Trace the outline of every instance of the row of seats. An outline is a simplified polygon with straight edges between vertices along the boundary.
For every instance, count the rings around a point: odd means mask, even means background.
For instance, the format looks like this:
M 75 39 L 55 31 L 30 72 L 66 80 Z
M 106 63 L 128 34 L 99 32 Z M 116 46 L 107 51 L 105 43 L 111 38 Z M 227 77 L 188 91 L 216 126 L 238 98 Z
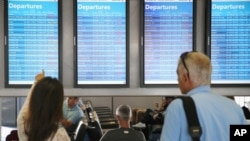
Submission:
M 89 123 L 88 124 L 84 123 L 85 122 L 81 120 L 78 124 L 77 129 L 76 127 L 75 133 L 72 137 L 71 135 L 71 141 L 100 141 L 98 140 L 102 137 L 103 133 L 101 128 L 98 122 L 99 121 L 93 121 Z
M 115 128 L 118 128 L 119 126 L 116 119 L 113 114 L 112 110 L 108 107 L 93 107 L 93 108 L 96 113 L 99 119 L 100 123 L 100 124 L 103 130 Z

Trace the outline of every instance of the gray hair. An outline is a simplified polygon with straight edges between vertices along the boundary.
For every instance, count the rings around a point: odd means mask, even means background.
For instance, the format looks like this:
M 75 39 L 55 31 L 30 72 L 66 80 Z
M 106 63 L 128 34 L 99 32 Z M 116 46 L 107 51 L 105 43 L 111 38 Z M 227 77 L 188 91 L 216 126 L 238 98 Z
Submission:
M 132 111 L 130 106 L 129 105 L 125 105 L 121 104 L 123 105 L 118 106 L 116 110 L 116 115 L 120 116 L 123 120 L 129 120 L 132 116 Z
M 210 85 L 211 81 L 211 76 L 212 68 L 210 59 L 205 54 L 198 52 L 191 52 L 187 54 L 184 60 L 188 69 L 189 73 L 190 80 L 195 84 L 198 85 Z M 187 72 L 183 64 L 183 62 L 180 57 L 179 61 L 179 65 L 178 66 L 182 72 Z

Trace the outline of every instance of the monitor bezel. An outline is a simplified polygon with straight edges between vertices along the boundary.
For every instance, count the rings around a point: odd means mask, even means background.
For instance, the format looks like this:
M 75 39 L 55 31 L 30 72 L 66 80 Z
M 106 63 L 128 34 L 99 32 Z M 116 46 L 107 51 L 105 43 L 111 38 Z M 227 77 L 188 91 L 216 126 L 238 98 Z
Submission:
M 211 56 L 211 39 L 212 41 L 211 37 L 211 33 L 212 27 L 211 29 L 212 15 L 212 0 L 208 0 L 206 1 L 205 14 L 205 37 L 206 35 L 205 40 L 205 51 L 207 55 L 208 55 L 210 59 L 212 59 Z M 216 83 L 212 82 L 212 77 L 211 79 L 211 87 L 248 87 L 250 86 L 250 82 L 249 84 L 247 83 Z M 230 2 L 230 1 L 231 0 L 227 1 Z M 250 5 L 250 0 L 249 3 Z
M 8 32 L 9 34 L 8 27 L 8 6 L 9 0 L 4 0 L 4 43 L 5 48 L 4 52 L 5 64 L 5 88 L 27 88 L 31 87 L 32 84 L 10 84 L 9 81 L 9 57 L 8 53 L 9 49 L 8 38 L 9 37 Z M 62 81 L 62 0 L 57 0 L 58 6 L 58 78 L 57 78 L 61 83 Z M 44 70 L 45 72 L 45 76 L 46 74 L 46 70 Z M 36 2 L 36 0 L 32 0 L 35 2 Z M 35 81 L 35 77 L 34 75 L 34 79 Z
M 77 0 L 75 0 L 73 1 L 74 13 L 73 11 L 74 15 L 73 14 L 74 21 L 73 27 L 74 41 L 73 45 L 74 47 L 74 69 L 75 67 L 74 76 L 74 87 L 77 88 L 128 88 L 129 86 L 129 73 L 130 75 L 129 66 L 129 0 L 126 0 L 125 8 L 126 12 L 126 60 L 125 58 L 126 64 L 126 70 L 125 68 L 126 74 L 126 80 L 125 78 L 126 83 L 124 84 L 78 84 L 78 62 L 77 57 L 78 59 L 77 52 Z
M 144 68 L 145 70 L 144 63 L 145 60 L 144 55 L 144 21 L 144 17 L 145 7 L 144 9 L 145 4 L 145 0 L 141 0 L 140 3 L 140 16 L 141 14 L 140 23 L 140 87 L 145 88 L 155 88 L 172 87 L 178 87 L 178 82 L 176 83 L 157 84 L 145 84 L 145 79 Z M 196 23 L 197 15 L 196 17 L 197 11 L 197 0 L 193 0 L 193 31 L 192 46 L 192 51 L 196 51 L 196 41 L 195 43 L 196 35 Z M 176 69 L 175 67 L 174 69 Z

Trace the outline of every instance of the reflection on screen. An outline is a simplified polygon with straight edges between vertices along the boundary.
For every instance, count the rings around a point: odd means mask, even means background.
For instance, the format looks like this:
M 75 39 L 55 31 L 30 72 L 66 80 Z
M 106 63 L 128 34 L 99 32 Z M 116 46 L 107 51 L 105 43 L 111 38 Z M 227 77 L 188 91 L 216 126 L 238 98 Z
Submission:
M 223 0 L 212 0 L 211 11 L 212 11 L 211 16 L 211 58 L 213 65 L 212 84 L 235 84 L 250 83 L 250 22 L 250 0 L 227 0 L 229 1 Z
M 9 84 L 32 84 L 34 80 L 34 76 L 38 73 L 44 68 L 46 75 L 58 78 L 59 61 L 58 54 L 59 56 L 58 49 L 58 4 L 57 0 L 25 0 L 8 0 L 8 62 Z
M 85 0 L 78 0 L 77 3 L 77 85 L 86 84 L 122 84 L 120 85 L 126 84 L 126 0 L 91 0 L 93 1 Z
M 162 0 L 157 2 L 154 0 L 145 0 L 144 3 L 144 84 L 177 84 L 177 78 L 176 71 L 178 59 L 181 53 L 187 51 L 191 51 L 193 48 L 193 0 L 177 0 L 173 2 L 172 0 Z

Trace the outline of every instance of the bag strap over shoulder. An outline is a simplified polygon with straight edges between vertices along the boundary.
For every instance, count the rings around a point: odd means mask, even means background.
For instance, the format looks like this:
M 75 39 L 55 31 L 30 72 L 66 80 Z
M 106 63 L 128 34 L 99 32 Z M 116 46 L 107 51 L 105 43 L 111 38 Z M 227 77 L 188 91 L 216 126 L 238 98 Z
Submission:
M 195 106 L 195 104 L 193 100 L 190 96 L 181 96 L 183 97 L 179 97 L 177 98 L 181 98 L 183 102 L 183 106 L 185 111 L 188 124 L 189 128 L 189 132 L 191 136 L 193 139 L 193 141 L 199 141 L 200 139 L 201 133 L 202 135 L 202 130 L 200 125 L 197 113 Z

